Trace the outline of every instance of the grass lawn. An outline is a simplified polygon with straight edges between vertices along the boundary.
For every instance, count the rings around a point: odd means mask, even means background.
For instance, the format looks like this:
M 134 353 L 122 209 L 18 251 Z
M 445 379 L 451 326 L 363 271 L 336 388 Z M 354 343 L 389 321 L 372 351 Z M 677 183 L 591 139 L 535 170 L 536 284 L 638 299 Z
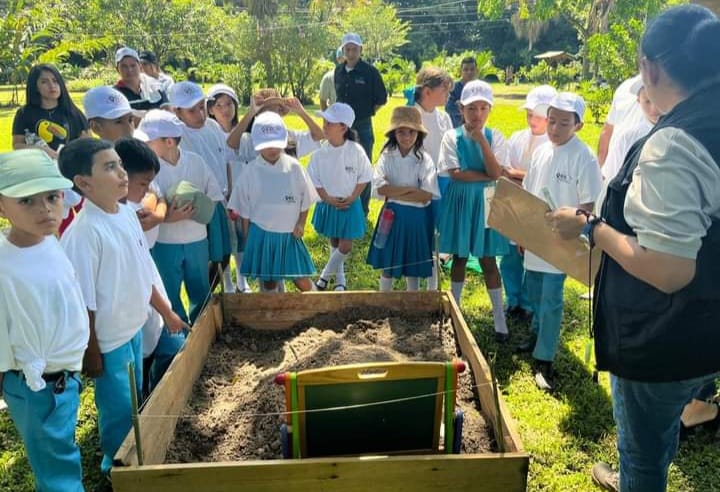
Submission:
M 497 370 L 500 386 L 516 421 L 526 449 L 532 455 L 528 490 L 533 491 L 596 491 L 587 472 L 595 461 L 602 460 L 617 464 L 614 432 L 607 374 L 601 374 L 599 384 L 592 383 L 590 366 L 584 362 L 585 347 L 588 340 L 587 302 L 578 298 L 584 289 L 575 281 L 566 282 L 562 345 L 556 363 L 559 379 L 556 392 L 551 395 L 537 390 L 530 373 L 529 356 L 514 354 L 510 348 L 527 335 L 524 327 L 510 324 L 511 343 L 500 348 L 494 341 L 490 305 L 481 276 L 470 274 L 464 294 L 463 311 L 486 357 L 497 352 Z M 682 446 L 670 473 L 670 491 L 707 491 L 720 489 L 720 454 L 711 436 L 699 436 Z M 16 492 L 32 490 L 32 479 L 22 447 L 6 413 L 0 413 L 0 490 Z M 78 438 L 82 448 L 88 491 L 105 490 L 97 472 L 99 462 L 95 415 L 91 389 L 83 392 Z M 500 129 L 506 137 L 525 126 L 524 113 L 517 110 L 528 87 L 524 86 L 496 86 L 496 103 L 490 118 L 490 126 Z M 347 264 L 349 286 L 353 289 L 377 289 L 378 276 L 364 261 L 369 240 L 367 236 L 357 243 Z M 321 267 L 328 258 L 329 245 L 308 226 L 305 239 L 317 266 Z M 376 137 L 375 152 L 379 151 L 392 108 L 405 102 L 397 97 L 378 113 L 374 121 Z M 0 109 L 0 151 L 9 150 L 11 121 L 14 110 Z M 579 136 L 594 149 L 600 132 L 600 125 L 586 124 Z M 370 231 L 381 205 L 373 202 L 368 226 Z M 301 127 L 300 120 L 290 117 L 287 123 L 292 127 Z M 447 274 L 443 281 L 443 288 L 450 288 Z

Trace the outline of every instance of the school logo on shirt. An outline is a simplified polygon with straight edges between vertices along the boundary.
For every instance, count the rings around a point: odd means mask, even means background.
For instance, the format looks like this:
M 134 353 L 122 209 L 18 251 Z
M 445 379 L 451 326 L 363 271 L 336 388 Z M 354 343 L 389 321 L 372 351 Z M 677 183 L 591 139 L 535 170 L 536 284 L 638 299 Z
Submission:
M 292 203 L 292 204 L 296 203 L 296 198 L 294 195 L 290 194 L 286 194 L 284 197 L 285 204 L 286 203 Z
M 354 167 L 350 166 L 345 166 L 345 169 L 346 173 L 351 174 L 356 174 L 356 170 Z
M 563 183 L 569 184 L 571 181 L 571 176 L 561 172 L 557 172 L 555 176 L 556 180 Z

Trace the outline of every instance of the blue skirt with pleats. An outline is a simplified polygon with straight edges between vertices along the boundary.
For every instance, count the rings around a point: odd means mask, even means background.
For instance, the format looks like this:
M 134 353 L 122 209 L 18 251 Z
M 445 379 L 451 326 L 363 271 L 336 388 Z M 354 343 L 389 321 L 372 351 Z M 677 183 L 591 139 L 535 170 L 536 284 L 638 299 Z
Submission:
M 316 271 L 308 251 L 303 241 L 294 237 L 291 233 L 279 233 L 266 231 L 251 222 L 246 240 L 244 256 L 240 270 L 243 275 L 265 281 L 278 281 L 284 279 L 290 279 L 307 277 L 313 275 Z
M 320 202 L 316 204 L 313 216 L 312 223 L 317 233 L 329 238 L 348 239 L 354 240 L 362 238 L 365 233 L 365 217 L 360 199 L 356 199 L 348 209 L 340 210 L 324 202 Z
M 232 253 L 232 248 L 230 236 L 230 229 L 228 221 L 227 211 L 221 202 L 217 202 L 215 211 L 211 220 L 207 227 L 207 236 L 208 240 L 210 261 L 216 262 L 220 262 Z

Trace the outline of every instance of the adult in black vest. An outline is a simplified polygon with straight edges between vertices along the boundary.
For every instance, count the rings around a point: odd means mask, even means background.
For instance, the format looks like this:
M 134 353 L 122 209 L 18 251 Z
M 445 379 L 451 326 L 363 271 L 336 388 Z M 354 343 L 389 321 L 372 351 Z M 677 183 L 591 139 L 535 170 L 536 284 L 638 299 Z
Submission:
M 665 11 L 648 26 L 641 43 L 640 71 L 649 97 L 663 115 L 649 135 L 632 146 L 618 175 L 608 185 L 599 215 L 586 217 L 566 208 L 548 215 L 548 222 L 565 238 L 577 237 L 582 232 L 592 245 L 603 250 L 601 266 L 595 283 L 594 327 L 597 367 L 610 372 L 614 417 L 617 425 L 621 491 L 665 491 L 668 467 L 677 450 L 680 418 L 684 406 L 720 372 L 720 137 L 720 57 L 707 55 L 720 52 L 720 22 L 711 11 L 696 5 L 685 5 Z M 594 466 L 592 475 L 608 487 L 612 477 L 604 464 Z
M 334 79 L 337 101 L 345 103 L 351 106 L 355 113 L 356 117 L 352 127 L 358 132 L 359 141 L 372 163 L 372 153 L 374 141 L 374 135 L 372 125 L 372 117 L 378 109 L 387 102 L 387 92 L 379 71 L 374 67 L 361 59 L 362 51 L 362 41 L 359 35 L 354 33 L 349 33 L 343 36 L 341 47 L 345 60 L 335 68 Z M 368 185 L 361 196 L 362 204 L 366 217 L 369 209 L 370 189 Z

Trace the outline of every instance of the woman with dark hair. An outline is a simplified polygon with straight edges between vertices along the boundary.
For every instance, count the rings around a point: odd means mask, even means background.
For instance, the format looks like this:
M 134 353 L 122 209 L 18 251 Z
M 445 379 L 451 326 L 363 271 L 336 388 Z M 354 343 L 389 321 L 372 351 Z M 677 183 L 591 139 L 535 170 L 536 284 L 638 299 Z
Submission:
M 57 151 L 60 146 L 80 137 L 87 136 L 88 124 L 86 118 L 71 99 L 62 76 L 54 66 L 49 64 L 40 64 L 33 67 L 29 73 L 26 89 L 26 104 L 18 109 L 14 118 L 12 131 L 13 139 L 13 149 L 20 149 L 30 147 L 42 147 L 53 159 L 57 158 Z
M 589 245 L 604 251 L 595 284 L 594 333 L 598 369 L 610 371 L 614 416 L 617 426 L 619 458 L 619 487 L 621 491 L 665 491 L 668 468 L 677 450 L 681 418 L 684 406 L 720 374 L 720 177 L 720 57 L 707 55 L 720 51 L 720 21 L 711 11 L 696 5 L 685 5 L 666 10 L 649 25 L 641 42 L 640 69 L 647 95 L 663 115 L 648 135 L 631 147 L 617 176 L 609 182 L 597 216 L 564 208 L 548 215 L 549 224 L 565 238 L 576 238 L 582 233 Z M 617 489 L 617 476 L 604 463 L 593 467 L 593 479 L 609 490 Z

